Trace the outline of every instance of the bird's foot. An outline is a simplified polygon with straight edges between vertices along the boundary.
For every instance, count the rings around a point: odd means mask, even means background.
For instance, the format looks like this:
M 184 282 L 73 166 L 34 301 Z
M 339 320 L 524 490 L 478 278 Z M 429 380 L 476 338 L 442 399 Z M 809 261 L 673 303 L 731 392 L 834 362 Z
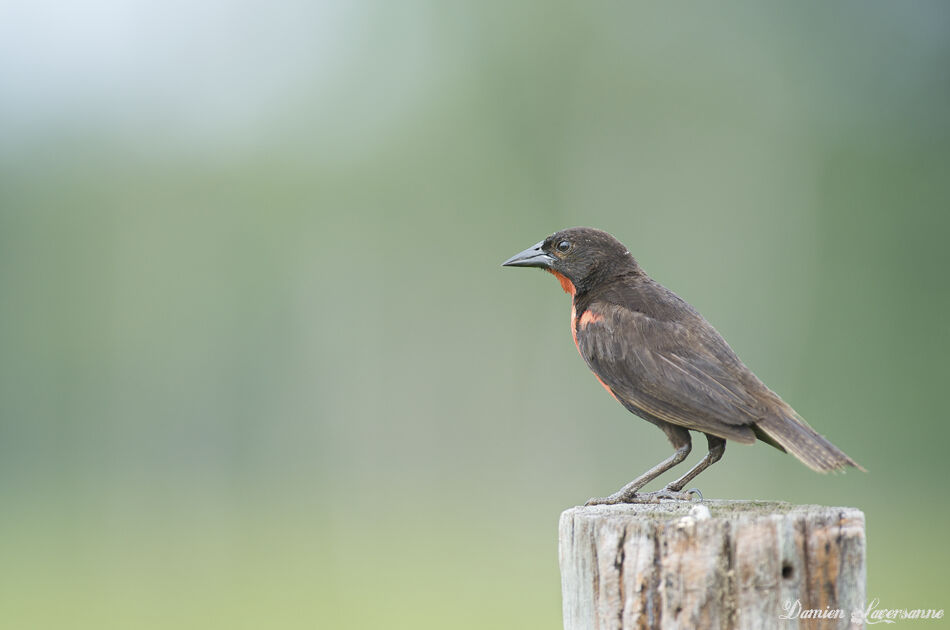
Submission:
M 585 506 L 622 504 L 627 503 L 658 503 L 662 500 L 691 501 L 696 497 L 702 502 L 703 496 L 699 490 L 694 488 L 684 492 L 682 491 L 666 488 L 658 491 L 645 492 L 616 493 L 607 497 L 599 498 L 592 498 L 585 503 Z

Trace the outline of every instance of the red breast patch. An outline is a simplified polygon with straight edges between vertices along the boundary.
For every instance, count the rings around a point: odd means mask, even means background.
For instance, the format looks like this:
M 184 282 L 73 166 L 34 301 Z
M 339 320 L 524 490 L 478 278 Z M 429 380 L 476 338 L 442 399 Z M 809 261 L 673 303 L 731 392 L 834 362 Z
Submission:
M 577 325 L 579 329 L 584 329 L 588 325 L 602 320 L 604 316 L 591 312 L 590 310 L 586 310 L 581 316 L 579 321 Z

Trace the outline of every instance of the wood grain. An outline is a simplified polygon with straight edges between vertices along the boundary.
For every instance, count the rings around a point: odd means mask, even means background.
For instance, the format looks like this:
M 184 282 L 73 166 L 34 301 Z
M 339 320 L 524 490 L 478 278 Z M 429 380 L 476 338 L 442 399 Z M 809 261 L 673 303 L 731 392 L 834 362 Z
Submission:
M 851 620 L 851 611 L 864 608 L 866 575 L 864 514 L 855 508 L 800 505 L 772 502 L 732 501 L 669 502 L 571 508 L 560 515 L 559 548 L 562 582 L 564 624 L 565 630 L 612 629 L 754 629 L 859 628 L 864 626 Z M 842 611 L 839 618 L 810 619 L 808 611 Z M 785 605 L 800 602 L 801 614 L 787 620 Z

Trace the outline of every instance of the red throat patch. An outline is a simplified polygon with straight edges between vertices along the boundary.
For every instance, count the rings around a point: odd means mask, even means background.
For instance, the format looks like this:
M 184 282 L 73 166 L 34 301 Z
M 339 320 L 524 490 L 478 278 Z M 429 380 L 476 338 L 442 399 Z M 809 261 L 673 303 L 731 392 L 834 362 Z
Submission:
M 567 277 L 560 273 L 556 271 L 551 270 L 547 270 L 558 279 L 564 291 L 574 297 L 576 291 L 575 287 L 571 281 Z

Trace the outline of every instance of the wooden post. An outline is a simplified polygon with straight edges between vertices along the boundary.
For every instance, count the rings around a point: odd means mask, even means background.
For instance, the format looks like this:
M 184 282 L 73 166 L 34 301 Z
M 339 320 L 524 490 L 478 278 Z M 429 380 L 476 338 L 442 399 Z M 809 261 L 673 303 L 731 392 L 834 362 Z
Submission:
M 559 522 L 559 546 L 565 630 L 622 629 L 723 629 L 864 628 L 860 620 L 852 620 L 852 612 L 865 608 L 865 525 L 863 512 L 854 508 L 803 506 L 772 502 L 706 500 L 692 503 L 665 501 L 659 503 L 577 507 L 564 511 Z

